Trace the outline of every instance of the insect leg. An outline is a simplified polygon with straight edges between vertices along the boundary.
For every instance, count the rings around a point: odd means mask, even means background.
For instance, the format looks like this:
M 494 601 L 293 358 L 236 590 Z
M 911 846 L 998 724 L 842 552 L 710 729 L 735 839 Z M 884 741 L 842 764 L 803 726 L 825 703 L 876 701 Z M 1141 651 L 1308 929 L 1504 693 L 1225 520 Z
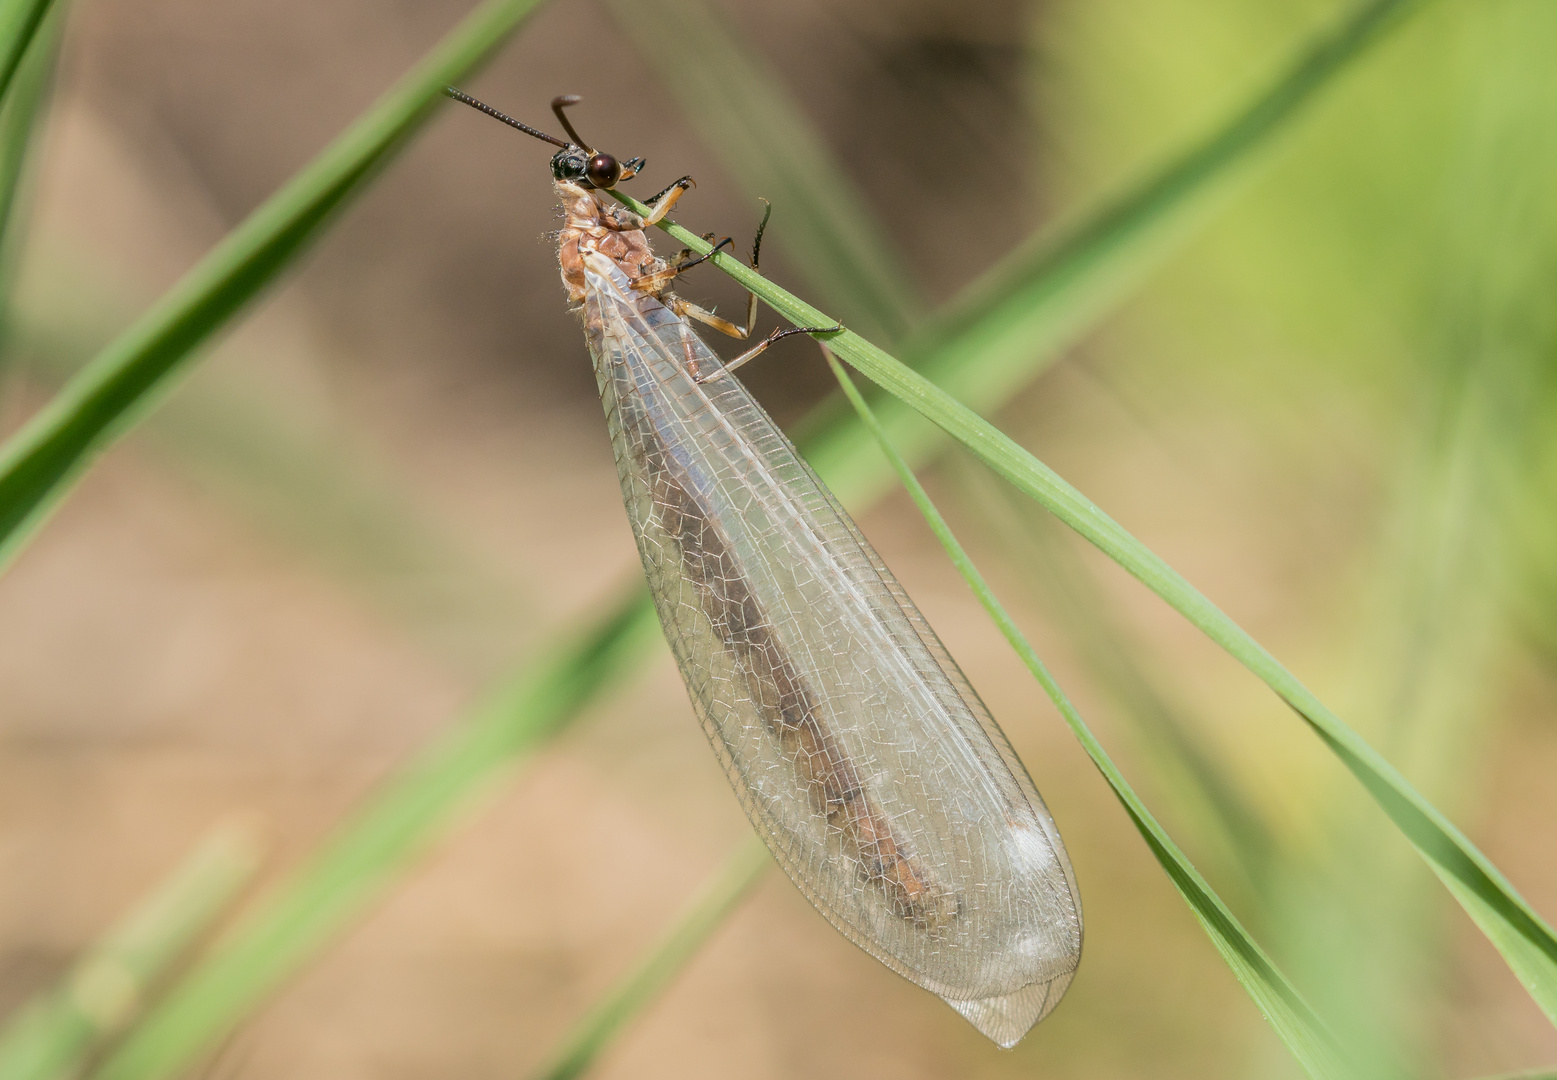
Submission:
M 647 204 L 652 205 L 654 210 L 642 220 L 645 227 L 655 225 L 668 214 L 685 191 L 696 185 L 690 176 L 685 176 L 648 200 Z
M 676 313 L 701 321 L 727 335 L 742 340 L 748 340 L 755 330 L 757 311 L 757 296 L 748 290 L 745 326 L 743 328 L 683 301 L 685 308 Z M 760 267 L 760 247 L 771 213 L 771 203 L 763 198 L 764 213 L 755 233 L 751 257 L 751 267 L 755 272 Z M 710 257 L 724 244 L 730 242 L 728 238 L 707 254 L 698 259 L 679 264 L 675 269 L 679 273 Z M 737 360 L 735 364 L 743 363 L 759 353 L 778 338 L 774 337 Z M 790 332 L 810 332 L 804 330 Z
M 751 256 L 751 266 L 754 272 L 759 270 L 760 260 L 760 247 L 771 213 L 771 203 L 763 198 L 764 212 L 755 233 Z M 746 336 L 748 339 L 755 329 L 757 310 L 757 296 L 748 290 L 747 303 Z
M 714 381 L 742 366 L 759 355 L 781 339 L 797 334 L 834 333 L 844 330 L 842 323 L 826 327 L 799 327 L 777 328 L 767 337 L 750 349 L 728 362 L 720 369 L 704 377 L 697 377 L 696 381 L 701 384 Z M 686 317 L 694 318 L 735 337 L 745 338 L 749 332 L 728 322 L 689 304 L 685 313 Z
M 668 294 L 662 298 L 666 306 L 679 317 L 694 319 L 728 336 L 741 340 L 748 338 L 750 331 L 678 296 Z
M 717 242 L 710 251 L 702 255 L 694 256 L 690 249 L 684 250 L 680 255 L 677 262 L 672 269 L 678 275 L 710 258 L 716 252 L 729 245 L 733 244 L 733 238 L 727 237 Z M 707 234 L 704 239 L 712 242 L 713 234 Z
M 725 246 L 733 243 L 733 239 L 727 237 L 716 244 L 707 254 L 696 257 L 690 249 L 684 250 L 678 255 L 676 262 L 662 270 L 639 278 L 633 282 L 633 289 L 652 295 L 657 295 L 668 286 L 675 277 L 704 261 Z M 714 234 L 709 234 L 703 239 L 711 241 Z

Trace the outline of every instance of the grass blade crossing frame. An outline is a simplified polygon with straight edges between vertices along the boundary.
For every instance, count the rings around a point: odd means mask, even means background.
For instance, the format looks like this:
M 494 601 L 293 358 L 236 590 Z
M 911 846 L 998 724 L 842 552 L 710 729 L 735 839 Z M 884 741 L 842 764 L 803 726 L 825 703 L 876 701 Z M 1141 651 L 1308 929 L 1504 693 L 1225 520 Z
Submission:
M 115 1080 L 166 1075 L 220 1037 L 283 978 L 306 960 L 436 835 L 500 767 L 564 724 L 654 639 L 652 610 L 637 589 L 614 614 L 576 637 L 577 644 L 539 661 L 524 686 L 421 757 L 406 777 L 368 805 L 275 901 L 269 909 L 191 976 L 107 1065 Z M 1006 329 L 991 338 L 982 318 L 944 327 L 932 343 L 914 352 L 930 369 L 950 369 L 976 383 L 986 406 L 1008 392 L 1103 307 L 1096 284 L 1141 261 L 1141 219 L 1118 211 L 1118 205 L 1150 205 L 1156 218 L 1178 212 L 1195 190 L 1237 165 L 1261 140 L 1251 137 L 1228 140 L 1225 128 L 1095 216 L 1096 224 L 1071 230 L 1089 241 L 1042 247 L 1039 256 L 1008 266 L 996 276 L 1019 279 L 986 292 L 963 309 L 1000 315 Z M 1278 79 L 1271 93 L 1286 102 L 1282 110 L 1262 109 L 1266 136 L 1278 129 L 1390 24 L 1378 14 L 1410 9 L 1412 0 L 1372 2 L 1354 18 L 1355 33 L 1327 35 L 1328 44 L 1304 53 L 1327 56 L 1322 66 L 1304 62 Z M 834 478 L 861 458 L 876 458 L 861 428 L 836 420 L 802 444 L 838 490 L 869 488 L 869 482 L 844 485 Z M 163 355 L 161 368 L 122 392 L 116 408 L 96 413 L 79 457 L 99 448 L 149 406 L 137 399 L 155 392 L 183 357 Z M 103 354 L 133 360 L 146 321 Z M 20 456 L 14 443 L 0 457 L 0 492 L 13 481 Z M 188 305 L 204 302 L 187 281 L 156 310 L 173 313 L 175 296 Z M 19 520 L 0 528 L 8 555 L 22 543 Z M 271 252 L 279 238 L 255 234 L 251 217 L 249 245 Z M 34 520 L 58 493 L 45 488 L 27 512 Z M 1178 162 L 1201 159 L 1204 167 L 1188 183 Z M 77 461 L 52 481 L 61 488 L 85 462 Z M 77 422 L 58 402 L 51 411 L 58 422 Z M 498 5 L 517 20 L 527 5 Z M 206 283 L 215 291 L 225 280 L 215 274 Z M 913 457 L 927 450 L 927 442 L 915 440 Z M 1248 109 L 1227 126 L 1242 127 Z M 1008 346 L 1019 338 L 1026 345 L 1019 351 Z M 907 412 L 888 402 L 900 419 Z M 272 217 L 272 228 L 288 224 Z
M 565 641 L 423 755 L 351 820 L 281 889 L 192 972 L 138 1026 L 94 1075 L 95 1080 L 149 1080 L 174 1076 L 232 1031 L 280 982 L 292 974 L 379 895 L 387 885 L 446 830 L 481 792 L 489 789 L 504 768 L 527 756 L 631 668 L 630 662 L 659 631 L 646 594 L 576 639 Z
M 1368 0 L 1303 43 L 1264 89 L 1215 128 L 1116 193 L 1042 231 L 984 275 L 901 347 L 904 361 L 976 410 L 987 410 L 1030 381 L 1043 365 L 1084 333 L 1185 234 L 1187 224 L 1294 121 L 1324 89 L 1427 4 L 1427 0 Z M 873 440 L 858 424 L 835 424 L 807 449 L 810 462 L 840 491 L 829 466 L 835 461 L 868 459 Z M 873 401 L 880 423 L 907 459 L 915 462 L 930 438 L 922 425 L 907 422 L 910 410 L 886 394 Z
M 734 853 L 689 906 L 685 914 L 617 985 L 604 996 L 564 1039 L 545 1064 L 532 1074 L 532 1080 L 571 1080 L 587 1070 L 631 1018 L 652 1002 L 733 910 L 766 869 L 775 864 L 765 845 L 754 834 Z
M 260 862 L 263 847 L 252 822 L 238 821 L 216 827 L 167 881 L 72 969 L 59 990 L 20 1010 L 0 1035 L 0 1080 L 47 1080 L 76 1075 L 83 1060 L 140 1008 L 145 994 L 208 928 L 218 920 L 251 879 Z
M 49 11 L 53 0 L 0 0 L 0 101 L 6 96 L 23 58 Z
M 8 294 L 13 265 L 20 253 L 18 241 L 22 238 L 13 227 L 13 219 L 38 116 L 52 83 L 65 11 L 62 6 L 53 9 L 42 26 L 38 28 L 18 67 L 13 84 L 0 102 L 0 296 Z
M 850 330 L 818 335 L 841 359 L 944 430 L 1012 484 L 1036 500 L 1153 591 L 1275 691 L 1314 729 L 1406 836 L 1491 941 L 1543 1011 L 1557 1024 L 1557 938 L 1490 860 L 1391 765 L 1244 630 L 1159 557 L 1024 448 L 925 377 Z M 710 260 L 797 326 L 833 325 L 835 319 L 764 279 L 732 257 L 719 253 Z M 658 226 L 700 255 L 712 250 L 707 242 L 671 222 Z
M 1159 823 L 1126 780 L 977 569 L 905 461 L 900 457 L 842 365 L 827 351 L 827 359 L 844 392 L 953 563 L 1004 636 L 1044 690 L 1113 791 L 1152 852 L 1235 975 L 1286 1046 L 1312 1078 L 1347 1077 L 1339 1051 L 1324 1025 L 1292 984 L 1245 929 Z
M 129 330 L 106 348 L 0 450 L 0 570 L 4 569 L 75 478 L 105 446 L 135 423 L 199 346 L 286 269 L 336 212 L 407 138 L 440 100 L 441 89 L 482 61 L 542 0 L 489 0 L 470 15 L 338 139 L 250 215 Z

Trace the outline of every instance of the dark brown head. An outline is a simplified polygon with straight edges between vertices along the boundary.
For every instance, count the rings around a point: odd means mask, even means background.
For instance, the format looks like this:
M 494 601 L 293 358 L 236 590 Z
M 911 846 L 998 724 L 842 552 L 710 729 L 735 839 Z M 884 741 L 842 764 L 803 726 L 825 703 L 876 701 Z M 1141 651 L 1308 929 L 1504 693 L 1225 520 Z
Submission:
M 575 146 L 568 146 L 555 154 L 551 163 L 553 177 L 558 180 L 577 183 L 587 187 L 608 189 L 630 175 L 622 163 L 609 154 L 594 152 Z
M 447 87 L 445 94 L 534 137 L 560 147 L 551 162 L 553 177 L 559 181 L 575 183 L 588 188 L 608 189 L 636 174 L 644 165 L 643 158 L 634 158 L 622 163 L 612 156 L 589 147 L 578 135 L 565 114 L 564 109 L 582 100 L 574 95 L 559 96 L 552 101 L 552 108 L 572 142 L 567 142 L 539 131 L 514 119 L 452 87 Z

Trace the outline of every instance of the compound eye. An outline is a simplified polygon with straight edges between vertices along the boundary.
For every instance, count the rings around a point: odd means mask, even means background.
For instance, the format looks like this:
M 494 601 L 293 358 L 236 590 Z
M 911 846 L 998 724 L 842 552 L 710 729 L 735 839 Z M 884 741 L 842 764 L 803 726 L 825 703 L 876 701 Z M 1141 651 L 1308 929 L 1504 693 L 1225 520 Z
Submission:
M 601 153 L 591 157 L 585 167 L 585 177 L 596 188 L 609 189 L 622 177 L 622 166 L 613 156 Z
M 560 181 L 578 181 L 584 177 L 586 160 L 583 152 L 571 146 L 558 152 L 552 159 L 552 171 L 554 178 Z

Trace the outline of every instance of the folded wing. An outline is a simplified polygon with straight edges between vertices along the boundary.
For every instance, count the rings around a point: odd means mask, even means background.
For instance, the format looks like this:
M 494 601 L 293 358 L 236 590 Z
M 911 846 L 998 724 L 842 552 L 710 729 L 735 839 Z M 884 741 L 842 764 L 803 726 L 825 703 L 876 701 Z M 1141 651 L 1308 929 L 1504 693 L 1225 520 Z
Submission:
M 853 522 L 756 402 L 733 376 L 699 384 L 688 372 L 714 372 L 721 363 L 685 322 L 654 299 L 637 293 L 609 258 L 586 255 L 585 321 L 627 508 L 659 614 L 697 714 L 747 814 L 791 880 L 842 933 L 894 970 L 940 996 L 999 1044 L 1010 1046 L 1059 1002 L 1080 958 L 1082 923 L 1074 875 L 1052 820 L 1020 761 L 941 643 Z

